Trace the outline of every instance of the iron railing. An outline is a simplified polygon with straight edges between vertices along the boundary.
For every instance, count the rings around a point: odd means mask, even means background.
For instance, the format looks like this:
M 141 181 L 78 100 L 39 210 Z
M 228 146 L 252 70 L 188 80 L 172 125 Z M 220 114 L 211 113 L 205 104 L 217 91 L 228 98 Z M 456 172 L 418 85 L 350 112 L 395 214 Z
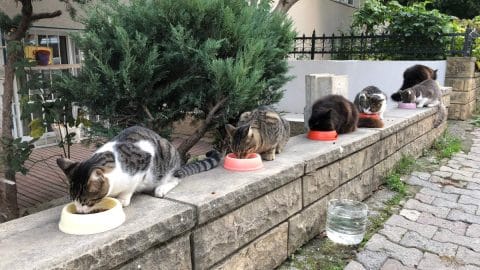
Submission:
M 413 35 L 408 36 L 389 34 L 367 35 L 363 34 L 359 35 L 327 35 L 317 36 L 314 30 L 311 37 L 304 36 L 295 38 L 295 43 L 294 50 L 290 52 L 290 56 L 296 59 L 326 59 L 378 59 L 382 60 L 387 59 L 405 60 L 426 59 L 444 59 L 449 56 L 471 56 L 474 45 L 476 41 L 480 36 L 473 28 L 467 28 L 466 33 L 449 33 L 429 36 Z

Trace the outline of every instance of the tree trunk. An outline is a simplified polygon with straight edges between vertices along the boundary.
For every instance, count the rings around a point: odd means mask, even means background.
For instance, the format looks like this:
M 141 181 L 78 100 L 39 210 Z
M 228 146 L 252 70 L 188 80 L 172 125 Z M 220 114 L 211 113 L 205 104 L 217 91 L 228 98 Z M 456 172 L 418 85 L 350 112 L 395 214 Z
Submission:
M 11 48 L 7 52 L 7 63 L 5 66 L 5 71 L 4 90 L 2 98 L 2 111 L 1 136 L 5 142 L 10 142 L 14 139 L 12 133 L 13 127 L 12 107 L 13 93 L 13 88 L 15 73 L 14 65 L 8 63 L 15 63 L 17 60 L 17 55 L 15 51 Z M 1 172 L 2 172 L 6 179 L 10 180 L 15 181 L 15 172 L 5 164 L 2 164 Z M 2 143 L 0 146 L 0 152 L 5 154 L 7 150 Z M 7 50 L 10 46 L 7 46 Z
M 188 158 L 187 155 L 188 151 L 204 136 L 211 124 L 216 114 L 226 102 L 228 98 L 223 98 L 215 104 L 209 112 L 205 120 L 198 130 L 184 141 L 178 148 L 178 150 L 183 161 L 186 162 Z
M 279 0 L 278 4 L 277 5 L 274 9 L 274 11 L 284 12 L 284 13 L 288 12 L 288 11 L 293 5 L 299 1 L 300 0 Z
M 12 181 L 0 177 L 0 223 L 13 219 L 19 216 L 19 210 L 17 202 L 17 192 L 16 183 Z
M 40 19 L 57 17 L 61 15 L 61 11 L 58 10 L 50 13 L 43 13 L 33 14 L 32 0 L 18 0 L 22 4 L 21 19 L 16 29 L 12 29 L 10 32 L 6 33 L 7 47 L 7 62 L 5 66 L 5 75 L 4 86 L 1 105 L 2 118 L 0 129 L 0 135 L 3 141 L 7 143 L 11 143 L 13 139 L 12 131 L 13 129 L 12 104 L 14 89 L 15 69 L 15 65 L 22 55 L 22 50 L 20 43 L 24 37 L 32 22 Z M 18 213 L 17 190 L 15 180 L 15 171 L 7 164 L 0 162 L 0 194 L 0 220 L 5 219 L 9 220 L 18 217 Z M 13 153 L 6 153 L 12 149 L 0 143 L 0 153 L 7 156 L 14 156 Z M 3 174 L 6 179 L 1 179 Z

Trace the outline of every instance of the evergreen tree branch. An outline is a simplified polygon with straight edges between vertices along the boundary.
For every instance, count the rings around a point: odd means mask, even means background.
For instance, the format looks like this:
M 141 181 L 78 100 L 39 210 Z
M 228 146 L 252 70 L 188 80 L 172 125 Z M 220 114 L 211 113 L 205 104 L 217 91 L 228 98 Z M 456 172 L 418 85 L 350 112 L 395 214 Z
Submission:
M 205 134 L 212 123 L 216 114 L 220 109 L 225 104 L 228 99 L 229 98 L 225 97 L 217 102 L 210 110 L 206 118 L 202 124 L 195 133 L 194 133 L 183 142 L 178 148 L 178 150 L 183 160 L 185 161 L 187 154 L 188 150 L 192 148 Z

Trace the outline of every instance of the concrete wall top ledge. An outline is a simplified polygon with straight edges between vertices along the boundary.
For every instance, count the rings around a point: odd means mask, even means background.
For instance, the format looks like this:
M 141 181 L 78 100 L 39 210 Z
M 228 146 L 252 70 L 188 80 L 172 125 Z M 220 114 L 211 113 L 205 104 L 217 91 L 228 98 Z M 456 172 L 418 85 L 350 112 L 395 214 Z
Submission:
M 399 130 L 424 119 L 435 113 L 436 109 L 426 108 L 413 110 L 389 109 L 385 114 L 385 127 L 381 129 L 359 129 L 354 133 L 340 135 L 336 142 L 322 142 L 308 140 L 304 134 L 291 138 L 284 151 L 274 161 L 264 162 L 264 168 L 254 172 L 231 172 L 224 169 L 221 165 L 216 169 L 186 178 L 177 187 L 167 194 L 167 200 L 143 195 L 134 195 L 131 206 L 126 208 L 127 221 L 120 227 L 108 232 L 87 236 L 74 236 L 61 233 L 58 229 L 58 224 L 61 207 L 57 207 L 6 223 L 0 224 L 0 269 L 31 269 L 34 261 L 36 268 L 42 269 L 55 267 L 72 269 L 113 267 L 133 258 L 151 247 L 167 241 L 190 230 L 194 227 L 208 222 L 234 210 L 265 194 L 299 178 L 306 173 L 317 169 L 365 148 L 394 133 Z
M 137 256 L 151 247 L 159 244 L 194 227 L 196 219 L 193 207 L 145 195 L 137 195 L 132 198 L 132 206 L 125 208 L 126 220 L 124 224 L 116 229 L 99 234 L 79 236 L 65 234 L 59 231 L 58 226 L 59 218 L 62 206 L 53 208 L 31 215 L 5 223 L 0 224 L 0 269 L 50 269 L 54 268 L 71 269 L 101 269 L 118 265 Z

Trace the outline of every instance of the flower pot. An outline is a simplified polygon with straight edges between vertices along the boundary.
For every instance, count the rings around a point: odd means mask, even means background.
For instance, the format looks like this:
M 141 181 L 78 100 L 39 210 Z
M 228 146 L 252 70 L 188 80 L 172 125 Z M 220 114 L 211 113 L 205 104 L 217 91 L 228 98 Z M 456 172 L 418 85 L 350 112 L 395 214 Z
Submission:
M 36 50 L 35 53 L 35 57 L 39 65 L 40 65 L 44 66 L 49 64 L 50 55 L 50 51 L 46 50 Z

